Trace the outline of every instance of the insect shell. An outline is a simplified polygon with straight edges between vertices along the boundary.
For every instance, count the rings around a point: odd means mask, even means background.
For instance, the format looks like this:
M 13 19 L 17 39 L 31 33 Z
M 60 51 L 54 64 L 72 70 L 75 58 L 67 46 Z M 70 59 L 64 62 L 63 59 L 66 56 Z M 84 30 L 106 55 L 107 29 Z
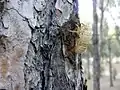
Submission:
M 80 24 L 82 25 L 77 25 L 76 23 L 76 27 L 74 31 L 70 30 L 69 31 L 73 33 L 76 33 L 78 37 L 76 38 L 75 43 L 75 47 L 70 51 L 74 51 L 76 53 L 82 53 L 86 50 L 91 38 L 91 34 L 89 28 L 89 26 L 82 23 Z

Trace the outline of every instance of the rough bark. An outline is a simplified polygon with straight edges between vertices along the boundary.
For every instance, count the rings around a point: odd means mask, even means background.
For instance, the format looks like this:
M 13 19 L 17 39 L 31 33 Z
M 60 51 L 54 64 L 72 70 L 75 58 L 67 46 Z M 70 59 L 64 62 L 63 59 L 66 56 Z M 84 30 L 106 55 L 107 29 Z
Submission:
M 96 10 L 97 6 L 97 0 L 93 0 L 93 35 L 92 40 L 93 38 L 92 42 L 93 40 L 93 89 L 96 90 L 100 90 L 100 62 L 99 47 L 99 42 L 98 27 L 98 22 L 97 9 Z
M 56 11 L 55 4 L 56 0 L 3 0 L 1 1 L 0 2 L 0 14 L 0 70 L 1 68 L 0 75 L 0 89 L 13 90 L 75 90 L 76 86 L 76 81 L 80 78 L 81 81 L 82 81 L 81 77 L 81 75 L 77 78 L 75 69 L 69 62 L 64 60 L 63 55 L 63 49 L 62 40 L 61 42 L 59 27 L 61 27 L 64 23 L 68 21 L 70 15 L 73 11 L 73 3 L 69 2 L 72 0 L 63 0 L 63 10 L 61 15 L 59 16 L 56 15 Z M 80 87 L 76 89 L 79 90 L 83 90 Z M 75 55 L 73 55 L 73 59 L 75 59 Z M 84 82 L 79 82 L 82 84 Z M 82 74 L 81 72 L 80 70 L 80 74 Z
M 28 43 L 31 37 L 31 31 L 28 25 L 28 24 L 21 15 L 17 10 L 18 9 L 14 9 L 11 4 L 12 2 L 12 0 L 9 3 L 3 0 L 1 1 L 3 2 L 2 5 L 3 5 L 1 9 L 2 9 L 0 13 L 0 89 L 13 90 L 24 90 L 24 71 L 23 73 L 24 63 L 25 55 L 27 51 L 28 45 Z

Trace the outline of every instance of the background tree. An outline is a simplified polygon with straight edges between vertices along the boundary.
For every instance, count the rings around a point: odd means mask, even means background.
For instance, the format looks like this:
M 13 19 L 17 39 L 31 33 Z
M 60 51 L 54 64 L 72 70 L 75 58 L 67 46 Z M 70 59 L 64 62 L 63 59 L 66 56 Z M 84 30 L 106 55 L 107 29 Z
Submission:
M 91 52 L 87 51 L 87 57 L 86 55 L 87 59 L 87 69 L 88 79 L 91 79 L 90 66 L 91 61 L 90 60 L 90 53 Z
M 108 45 L 109 57 L 109 68 L 110 80 L 110 86 L 112 87 L 113 86 L 113 82 L 112 71 L 112 63 L 111 50 L 111 38 L 109 38 L 108 41 Z
M 99 44 L 98 29 L 98 22 L 97 7 L 97 0 L 93 0 L 93 35 L 92 39 L 93 45 L 93 61 L 94 59 L 93 64 L 93 89 L 96 90 L 100 90 L 100 61 L 99 48 Z

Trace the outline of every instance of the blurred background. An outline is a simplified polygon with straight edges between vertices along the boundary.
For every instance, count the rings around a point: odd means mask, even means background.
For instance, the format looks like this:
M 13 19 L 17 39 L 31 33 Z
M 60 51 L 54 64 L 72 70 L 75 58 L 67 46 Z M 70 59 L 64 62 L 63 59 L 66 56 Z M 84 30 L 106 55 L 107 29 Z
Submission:
M 95 62 L 101 65 L 96 68 L 100 68 L 100 82 L 99 82 L 95 82 L 99 84 L 100 83 L 100 89 L 103 90 L 108 90 L 106 89 L 113 90 L 120 90 L 120 0 L 83 0 L 78 0 L 79 2 L 79 15 L 81 23 L 89 24 L 91 32 L 97 35 L 98 35 L 99 44 L 97 45 L 98 51 L 99 49 L 98 53 L 93 53 L 95 52 L 94 47 L 95 47 L 92 42 L 92 40 L 91 38 L 90 44 L 87 50 L 82 56 L 82 60 L 83 64 L 84 72 L 85 77 L 88 79 L 87 86 L 88 84 L 88 90 L 93 90 L 93 86 L 94 88 L 93 79 L 96 78 L 94 75 L 94 71 L 96 72 L 94 68 L 95 68 L 93 64 L 95 64 L 94 61 L 94 57 L 95 55 L 99 55 L 98 60 Z M 95 13 L 93 3 L 95 1 L 96 1 L 96 11 L 98 18 L 98 22 L 97 20 L 98 25 L 97 26 L 97 31 L 99 32 L 94 32 L 92 26 L 93 25 L 95 21 L 94 16 Z M 94 89 L 94 90 L 98 90 L 96 89 Z

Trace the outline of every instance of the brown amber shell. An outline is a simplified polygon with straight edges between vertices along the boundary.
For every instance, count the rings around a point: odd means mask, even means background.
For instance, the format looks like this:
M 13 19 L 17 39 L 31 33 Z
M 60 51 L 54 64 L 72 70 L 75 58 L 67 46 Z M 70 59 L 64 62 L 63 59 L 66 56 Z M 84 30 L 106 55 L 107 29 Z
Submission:
M 91 33 L 88 25 L 83 24 L 79 25 L 76 24 L 76 28 L 75 26 L 74 30 L 67 29 L 64 34 L 64 40 L 65 50 L 67 55 L 70 55 L 74 53 L 82 53 L 86 50 L 91 38 Z

